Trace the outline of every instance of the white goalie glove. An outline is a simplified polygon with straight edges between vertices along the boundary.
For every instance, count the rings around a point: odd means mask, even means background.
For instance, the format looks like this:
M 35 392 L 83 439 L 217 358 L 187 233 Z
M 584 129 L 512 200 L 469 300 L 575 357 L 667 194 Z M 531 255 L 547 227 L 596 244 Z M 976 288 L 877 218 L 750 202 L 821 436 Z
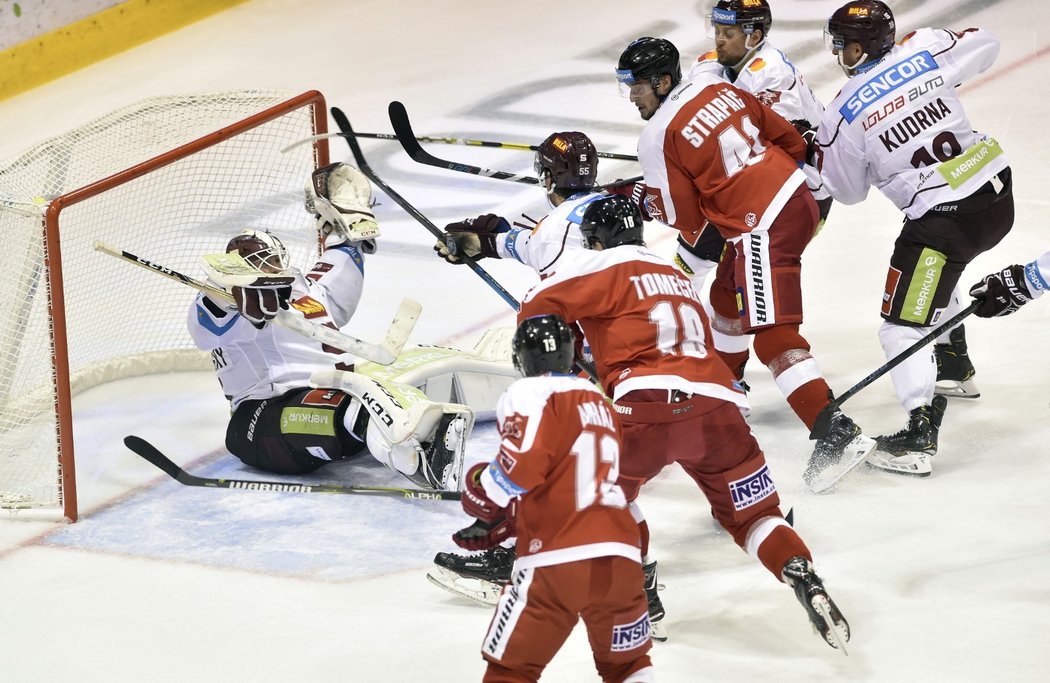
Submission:
M 381 234 L 372 209 L 372 188 L 368 180 L 358 169 L 343 163 L 335 163 L 315 170 L 305 188 L 305 209 L 317 218 L 318 226 L 325 238 L 326 248 L 347 242 L 356 243 L 365 253 L 373 253 L 375 249 L 375 239 Z

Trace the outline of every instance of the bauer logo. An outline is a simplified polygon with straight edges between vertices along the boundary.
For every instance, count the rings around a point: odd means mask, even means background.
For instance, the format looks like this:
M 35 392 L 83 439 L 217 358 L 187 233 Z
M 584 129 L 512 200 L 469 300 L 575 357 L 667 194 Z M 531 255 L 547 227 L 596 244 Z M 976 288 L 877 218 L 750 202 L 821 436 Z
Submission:
M 852 123 L 863 110 L 886 94 L 892 92 L 909 83 L 923 74 L 938 68 L 938 65 L 929 51 L 924 51 L 911 56 L 903 62 L 898 63 L 870 78 L 847 99 L 839 112 L 848 123 Z
M 611 652 L 623 652 L 637 648 L 645 644 L 650 639 L 651 631 L 650 621 L 648 612 L 645 612 L 637 619 L 631 623 L 623 625 L 613 625 L 611 648 Z
M 729 487 L 735 510 L 739 511 L 767 498 L 776 492 L 775 486 L 767 466 L 763 465 L 760 469 L 747 477 L 730 482 Z

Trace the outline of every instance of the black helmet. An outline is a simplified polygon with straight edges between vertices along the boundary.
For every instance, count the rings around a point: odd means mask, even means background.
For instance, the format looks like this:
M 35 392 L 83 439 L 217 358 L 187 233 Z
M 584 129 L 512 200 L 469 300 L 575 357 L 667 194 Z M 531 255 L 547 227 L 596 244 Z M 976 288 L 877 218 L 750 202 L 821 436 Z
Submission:
M 643 245 L 643 220 L 638 206 L 630 199 L 621 195 L 611 195 L 592 201 L 584 213 L 580 227 L 586 247 L 591 248 L 595 242 L 600 243 L 605 249 L 627 244 Z
M 534 168 L 541 181 L 544 173 L 549 173 L 554 188 L 564 194 L 570 194 L 574 191 L 592 189 L 596 183 L 598 158 L 595 147 L 590 139 L 581 132 L 569 131 L 552 134 L 540 144 L 535 155 Z
M 630 43 L 620 56 L 617 69 L 617 78 L 620 83 L 628 86 L 647 78 L 655 91 L 656 83 L 662 75 L 667 74 L 671 76 L 673 88 L 681 81 L 681 68 L 679 51 L 670 41 L 661 38 L 643 37 Z
M 750 34 L 756 29 L 762 30 L 763 34 L 767 35 L 772 23 L 771 10 L 766 0 L 719 0 L 713 8 L 708 18 L 712 24 L 733 25 L 738 25 L 745 34 Z
M 895 37 L 895 21 L 890 8 L 884 3 L 878 0 L 855 0 L 844 5 L 832 14 L 825 29 L 825 41 L 829 49 L 834 48 L 839 51 L 840 64 L 845 69 L 853 69 L 862 64 L 880 59 L 893 48 Z M 857 64 L 847 67 L 842 61 L 842 51 L 849 42 L 858 42 L 866 55 Z
M 561 373 L 571 373 L 573 364 L 575 339 L 572 330 L 561 317 L 553 314 L 546 314 L 527 318 L 520 323 L 512 339 L 512 359 L 515 369 L 525 377 L 535 376 L 550 372 Z

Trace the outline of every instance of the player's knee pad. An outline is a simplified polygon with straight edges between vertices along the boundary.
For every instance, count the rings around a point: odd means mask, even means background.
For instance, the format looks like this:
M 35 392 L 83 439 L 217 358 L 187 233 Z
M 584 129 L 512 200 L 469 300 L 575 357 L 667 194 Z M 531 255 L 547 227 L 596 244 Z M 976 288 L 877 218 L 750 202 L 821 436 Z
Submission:
M 754 334 L 753 346 L 756 354 L 762 363 L 768 366 L 776 360 L 786 352 L 797 350 L 808 353 L 811 345 L 800 335 L 798 324 L 785 324 L 759 329 Z
M 930 328 L 906 325 L 885 321 L 879 328 L 879 341 L 888 359 L 894 357 L 902 350 L 912 345 L 928 333 Z

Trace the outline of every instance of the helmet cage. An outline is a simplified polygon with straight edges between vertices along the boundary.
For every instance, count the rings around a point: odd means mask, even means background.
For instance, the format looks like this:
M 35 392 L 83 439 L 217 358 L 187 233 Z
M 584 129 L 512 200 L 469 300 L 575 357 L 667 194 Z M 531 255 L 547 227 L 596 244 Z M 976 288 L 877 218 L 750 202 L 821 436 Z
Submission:
M 279 238 L 275 235 L 267 231 L 251 229 L 246 229 L 229 241 L 226 251 L 231 252 L 235 251 L 250 265 L 262 272 L 274 274 L 284 272 L 288 269 L 289 261 L 287 250 Z

